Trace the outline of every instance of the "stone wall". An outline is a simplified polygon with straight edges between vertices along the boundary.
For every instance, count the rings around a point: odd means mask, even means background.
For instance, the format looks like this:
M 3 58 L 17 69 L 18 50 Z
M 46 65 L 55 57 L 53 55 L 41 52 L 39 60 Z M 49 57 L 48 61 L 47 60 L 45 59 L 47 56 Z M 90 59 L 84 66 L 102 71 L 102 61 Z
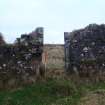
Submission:
M 42 67 L 42 62 L 43 44 L 43 28 L 37 28 L 36 30 L 28 34 L 22 34 L 20 38 L 17 38 L 14 44 L 5 44 L 7 43 L 0 44 L 0 87 L 8 87 L 9 85 L 14 86 L 21 84 L 26 84 L 30 83 L 35 82 L 37 77 L 42 74 L 42 70 L 41 65 Z
M 88 76 L 89 75 L 100 74 L 101 71 L 101 74 L 105 74 L 105 26 L 104 24 L 100 25 L 94 24 L 90 24 L 90 25 L 84 28 L 85 29 L 76 30 L 72 32 L 69 33 L 67 32 L 64 33 L 65 39 L 65 62 L 66 70 L 69 72 L 75 72 L 83 75 L 83 74 Z

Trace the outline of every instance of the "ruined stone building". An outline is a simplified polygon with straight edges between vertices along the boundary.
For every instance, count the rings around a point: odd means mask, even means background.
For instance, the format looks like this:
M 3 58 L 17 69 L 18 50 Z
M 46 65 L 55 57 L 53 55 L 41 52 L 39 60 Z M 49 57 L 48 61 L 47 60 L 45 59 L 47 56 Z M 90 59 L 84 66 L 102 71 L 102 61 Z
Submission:
M 14 44 L 7 44 L 3 42 L 2 39 L 2 37 L 0 37 L 0 85 L 1 83 L 6 81 L 7 85 L 8 83 L 12 83 L 8 81 L 21 81 L 29 81 L 33 82 L 35 80 L 35 76 L 41 73 L 40 68 L 42 64 L 42 60 L 43 46 L 43 29 L 41 26 L 34 31 L 28 34 L 22 34 L 21 37 L 16 39 Z M 1 40 L 3 43 L 2 45 Z
M 70 72 L 85 73 L 85 72 L 87 73 L 92 72 L 94 74 L 97 72 L 103 71 L 104 73 L 105 69 L 105 26 L 104 24 L 100 25 L 95 24 L 91 24 L 86 27 L 82 29 L 73 31 L 74 32 L 66 32 L 64 33 L 65 45 L 65 63 L 66 71 Z

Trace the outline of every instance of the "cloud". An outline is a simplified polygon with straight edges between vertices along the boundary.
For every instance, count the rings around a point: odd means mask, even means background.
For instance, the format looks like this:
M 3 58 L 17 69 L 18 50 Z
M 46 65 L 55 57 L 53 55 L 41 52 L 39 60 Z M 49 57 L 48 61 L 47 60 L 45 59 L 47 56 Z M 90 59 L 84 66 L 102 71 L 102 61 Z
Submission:
M 0 3 L 0 28 L 1 32 L 3 32 L 6 38 L 9 42 L 13 41 L 14 39 L 22 33 L 29 32 L 33 30 L 37 27 L 40 26 L 45 27 L 45 42 L 58 43 L 63 43 L 63 35 L 64 31 L 71 31 L 75 29 L 82 28 L 87 25 L 91 23 L 100 23 L 105 22 L 105 18 L 104 14 L 105 10 L 105 5 L 104 7 L 105 1 L 103 0 L 79 0 L 1 0 Z
M 48 43 L 55 44 L 64 43 L 64 41 L 62 37 L 62 32 L 63 34 L 62 30 L 61 32 L 58 30 L 59 31 L 55 30 L 57 31 L 53 30 L 45 30 L 44 40 L 45 38 L 44 43 Z

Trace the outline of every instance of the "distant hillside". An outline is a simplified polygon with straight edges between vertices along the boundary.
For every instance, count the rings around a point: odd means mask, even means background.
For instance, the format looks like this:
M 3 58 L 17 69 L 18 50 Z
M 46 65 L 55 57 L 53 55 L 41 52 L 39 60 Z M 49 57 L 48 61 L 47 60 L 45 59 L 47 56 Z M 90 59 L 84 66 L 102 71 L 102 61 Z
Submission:
M 44 52 L 48 53 L 47 54 L 47 68 L 52 69 L 63 69 L 64 67 L 64 45 L 62 44 L 45 44 L 44 47 Z

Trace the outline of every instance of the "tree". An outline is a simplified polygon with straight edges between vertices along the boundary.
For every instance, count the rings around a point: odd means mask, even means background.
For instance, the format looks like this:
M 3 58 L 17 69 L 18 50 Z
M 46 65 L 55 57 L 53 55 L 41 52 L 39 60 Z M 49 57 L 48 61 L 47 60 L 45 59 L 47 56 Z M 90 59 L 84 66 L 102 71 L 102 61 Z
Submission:
M 6 43 L 3 37 L 2 33 L 0 33 L 0 45 L 6 44 Z

